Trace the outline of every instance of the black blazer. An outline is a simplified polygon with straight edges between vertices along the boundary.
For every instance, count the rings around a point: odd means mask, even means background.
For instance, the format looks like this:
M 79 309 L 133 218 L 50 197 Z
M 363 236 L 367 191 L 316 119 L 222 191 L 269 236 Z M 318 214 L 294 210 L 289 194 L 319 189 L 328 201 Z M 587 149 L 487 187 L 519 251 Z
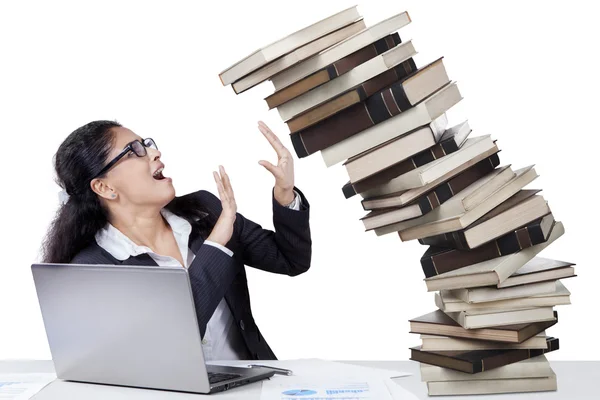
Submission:
M 312 243 L 309 222 L 310 206 L 305 196 L 298 188 L 294 187 L 300 196 L 302 201 L 300 210 L 293 210 L 279 204 L 272 193 L 274 231 L 264 229 L 258 224 L 237 213 L 232 238 L 225 246 L 235 253 L 231 257 L 220 249 L 210 245 L 203 245 L 204 239 L 193 223 L 188 246 L 197 255 L 188 269 L 200 331 L 204 338 L 206 326 L 221 299 L 225 297 L 252 359 L 277 359 L 256 325 L 251 312 L 249 293 L 244 265 L 275 273 L 295 276 L 307 271 L 311 264 Z M 159 266 L 148 254 L 143 254 L 120 261 L 94 242 L 74 257 L 71 263 L 84 264 L 119 264 L 153 266 Z M 185 196 L 197 196 L 210 212 L 218 217 L 222 210 L 220 198 L 205 190 L 201 190 Z

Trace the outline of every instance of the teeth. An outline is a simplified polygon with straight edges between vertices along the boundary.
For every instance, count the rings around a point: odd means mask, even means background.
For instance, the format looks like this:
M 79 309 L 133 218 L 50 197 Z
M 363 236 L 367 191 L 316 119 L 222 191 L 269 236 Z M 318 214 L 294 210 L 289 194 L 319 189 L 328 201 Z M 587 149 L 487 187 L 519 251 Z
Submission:
M 157 176 L 158 174 L 162 173 L 162 172 L 164 168 L 165 167 L 162 167 L 160 168 L 156 171 L 154 172 L 153 176 Z

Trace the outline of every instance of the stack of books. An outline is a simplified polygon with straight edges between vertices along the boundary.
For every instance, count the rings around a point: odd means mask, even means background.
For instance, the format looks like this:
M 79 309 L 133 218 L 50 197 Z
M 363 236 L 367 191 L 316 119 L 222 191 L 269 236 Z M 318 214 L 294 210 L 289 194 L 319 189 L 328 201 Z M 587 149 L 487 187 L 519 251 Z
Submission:
M 554 306 L 570 304 L 570 294 L 560 279 L 576 276 L 573 263 L 538 257 L 540 252 L 564 234 L 564 225 L 556 219 L 539 189 L 524 188 L 538 177 L 533 165 L 517 167 L 500 162 L 498 142 L 489 135 L 474 136 L 467 120 L 449 127 L 447 112 L 462 99 L 457 83 L 448 78 L 443 56 L 418 66 L 413 59 L 417 52 L 412 40 L 402 40 L 398 31 L 412 21 L 406 11 L 368 27 L 354 6 L 315 23 L 249 55 L 220 74 L 221 80 L 239 93 L 269 79 L 276 91 L 265 99 L 270 110 L 275 108 L 290 130 L 290 140 L 299 159 L 319 152 L 327 167 L 342 164 L 350 178 L 341 188 L 345 198 L 360 196 L 365 215 L 361 219 L 366 231 L 374 231 L 376 235 L 397 234 L 402 241 L 417 240 L 427 247 L 421 259 L 427 290 L 435 293 L 435 311 L 410 321 L 411 332 L 421 334 L 422 346 L 411 348 L 411 359 L 421 363 L 421 376 L 431 395 L 500 393 L 557 390 L 556 377 L 544 355 L 558 349 L 558 339 L 545 334 L 559 320 Z

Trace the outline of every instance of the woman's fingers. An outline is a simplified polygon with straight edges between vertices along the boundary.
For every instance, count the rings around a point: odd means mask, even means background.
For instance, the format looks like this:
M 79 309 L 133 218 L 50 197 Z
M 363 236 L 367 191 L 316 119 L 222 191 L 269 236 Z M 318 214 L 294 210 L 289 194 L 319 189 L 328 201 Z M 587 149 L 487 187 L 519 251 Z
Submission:
M 222 180 L 218 173 L 215 171 L 213 171 L 213 175 L 216 183 L 219 195 L 219 196 L 222 202 L 227 201 L 228 197 L 228 195 L 225 190 Z
M 260 121 L 258 123 L 258 127 L 261 132 L 267 139 L 278 155 L 279 157 L 283 157 L 287 150 L 278 138 L 264 122 Z
M 223 166 L 219 166 L 224 187 L 228 194 L 230 198 L 230 199 L 234 199 L 234 195 L 231 183 L 229 177 L 225 171 L 224 167 Z

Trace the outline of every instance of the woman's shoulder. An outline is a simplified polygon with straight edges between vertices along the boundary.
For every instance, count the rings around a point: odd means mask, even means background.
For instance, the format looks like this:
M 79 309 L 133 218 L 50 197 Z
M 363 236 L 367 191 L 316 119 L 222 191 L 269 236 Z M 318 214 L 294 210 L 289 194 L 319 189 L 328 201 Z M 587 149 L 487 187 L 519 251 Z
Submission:
M 70 263 L 73 264 L 116 264 L 116 260 L 105 250 L 101 247 L 94 241 L 90 244 L 78 252 L 72 259 Z

